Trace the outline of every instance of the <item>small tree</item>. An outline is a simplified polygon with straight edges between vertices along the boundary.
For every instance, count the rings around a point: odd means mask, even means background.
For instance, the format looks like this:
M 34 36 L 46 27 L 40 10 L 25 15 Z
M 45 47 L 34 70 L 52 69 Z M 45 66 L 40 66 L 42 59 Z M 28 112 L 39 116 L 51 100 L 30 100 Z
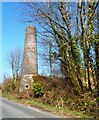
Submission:
M 22 54 L 20 48 L 15 48 L 17 49 L 11 50 L 10 51 L 7 57 L 9 59 L 7 59 L 10 66 L 12 70 L 13 80 L 14 78 L 14 84 L 16 81 L 16 79 L 17 81 L 19 77 L 22 64 Z

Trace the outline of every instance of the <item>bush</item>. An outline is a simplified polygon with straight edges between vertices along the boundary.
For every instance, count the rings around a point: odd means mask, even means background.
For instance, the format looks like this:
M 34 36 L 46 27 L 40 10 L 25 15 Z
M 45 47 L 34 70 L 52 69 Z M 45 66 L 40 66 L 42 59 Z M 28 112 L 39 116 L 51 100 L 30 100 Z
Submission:
M 17 97 L 19 99 L 23 99 L 25 95 L 25 91 L 23 91 L 19 93 Z
M 34 96 L 33 91 L 31 88 L 29 88 L 28 93 L 29 97 L 32 98 Z
M 7 93 L 11 91 L 10 85 L 6 85 L 3 90 L 3 92 Z
M 14 80 L 10 79 L 7 79 L 9 80 L 5 80 L 2 84 L 2 88 L 1 86 L 2 90 L 2 92 L 9 93 L 9 92 L 13 92 L 14 91 L 16 87 L 15 88 Z
M 10 80 L 5 80 L 2 84 L 2 92 L 8 93 L 9 91 L 10 93 Z
M 19 93 L 20 85 L 20 79 L 19 79 L 15 82 L 14 86 L 15 84 L 15 88 L 14 93 Z
M 16 86 L 15 88 L 14 80 L 12 80 L 10 84 L 11 89 L 14 90 L 15 90 Z
M 34 97 L 39 97 L 43 96 L 44 92 L 43 93 L 43 88 L 42 88 L 40 83 L 37 82 L 33 84 L 33 89 Z

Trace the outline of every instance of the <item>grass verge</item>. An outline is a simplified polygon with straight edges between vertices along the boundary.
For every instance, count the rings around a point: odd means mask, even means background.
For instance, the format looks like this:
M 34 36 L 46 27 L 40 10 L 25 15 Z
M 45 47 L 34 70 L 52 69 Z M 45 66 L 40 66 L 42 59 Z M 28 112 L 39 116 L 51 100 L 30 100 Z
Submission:
M 6 93 L 2 93 L 1 96 L 8 99 L 13 101 L 16 102 L 27 105 L 31 105 L 29 106 L 44 110 L 45 111 L 47 111 L 59 116 L 69 118 L 93 118 L 93 116 L 89 116 L 81 113 L 82 112 L 78 112 L 75 110 L 76 111 L 72 111 L 67 108 L 57 108 L 53 106 L 49 106 L 48 104 L 41 103 L 36 101 L 35 99 L 30 100 L 22 99 L 18 99 L 17 96 L 16 98 L 14 94 L 10 94 L 10 95 Z

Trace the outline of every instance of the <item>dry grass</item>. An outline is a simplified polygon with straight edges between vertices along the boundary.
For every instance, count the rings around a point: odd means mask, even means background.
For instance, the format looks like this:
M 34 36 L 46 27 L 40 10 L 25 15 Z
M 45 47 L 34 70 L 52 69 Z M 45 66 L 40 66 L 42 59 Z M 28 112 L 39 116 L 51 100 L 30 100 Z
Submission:
M 25 93 L 25 92 L 19 94 L 16 90 L 13 91 L 15 98 L 16 99 L 21 100 L 23 99 L 27 101 L 29 100 L 30 101 L 36 101 L 37 103 L 41 103 L 45 105 L 47 105 L 51 107 L 53 107 L 59 111 L 60 110 L 62 110 L 64 115 L 66 114 L 65 110 L 68 109 L 71 111 L 82 112 L 82 114 L 85 114 L 90 116 L 94 118 L 95 118 L 96 110 L 96 100 L 95 96 L 90 94 L 89 92 L 81 93 L 80 95 L 76 95 L 73 90 L 72 86 L 66 83 L 61 79 L 57 78 L 40 76 L 35 76 L 34 78 L 33 76 L 34 82 L 39 82 L 43 88 L 44 94 L 42 97 L 36 98 L 34 97 L 33 92 L 32 90 L 29 90 L 29 96 L 27 97 Z M 6 86 L 7 82 L 6 80 L 6 83 L 2 85 L 5 86 Z M 11 90 L 10 92 L 12 92 Z M 9 81 L 8 82 L 9 84 Z

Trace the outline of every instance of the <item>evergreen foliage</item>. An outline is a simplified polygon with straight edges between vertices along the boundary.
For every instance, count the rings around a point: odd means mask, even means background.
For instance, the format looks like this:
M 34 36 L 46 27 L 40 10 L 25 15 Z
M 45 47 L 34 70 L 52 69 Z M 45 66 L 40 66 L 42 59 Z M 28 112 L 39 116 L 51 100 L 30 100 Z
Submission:
M 40 83 L 37 82 L 33 84 L 33 89 L 34 97 L 40 97 L 44 94 L 42 86 L 41 87 Z

